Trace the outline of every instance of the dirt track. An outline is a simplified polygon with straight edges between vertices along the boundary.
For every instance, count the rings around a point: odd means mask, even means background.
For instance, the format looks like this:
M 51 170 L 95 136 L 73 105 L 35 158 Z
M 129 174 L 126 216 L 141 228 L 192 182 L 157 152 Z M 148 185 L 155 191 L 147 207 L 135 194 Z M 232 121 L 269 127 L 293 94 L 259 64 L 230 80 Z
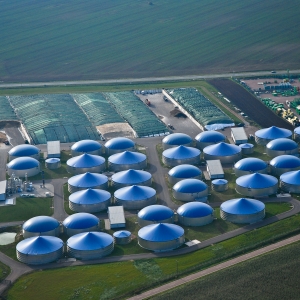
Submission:
M 292 130 L 295 128 L 292 125 L 276 115 L 254 96 L 246 90 L 241 86 L 234 82 L 228 79 L 213 79 L 207 81 L 212 85 L 218 90 L 235 105 L 243 111 L 247 115 L 258 124 L 263 127 L 275 126 Z

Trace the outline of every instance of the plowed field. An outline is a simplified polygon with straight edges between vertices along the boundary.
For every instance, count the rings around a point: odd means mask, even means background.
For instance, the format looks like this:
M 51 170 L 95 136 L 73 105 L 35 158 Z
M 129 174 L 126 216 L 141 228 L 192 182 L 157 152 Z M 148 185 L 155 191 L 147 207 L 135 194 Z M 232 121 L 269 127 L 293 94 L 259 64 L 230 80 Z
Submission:
M 263 127 L 275 126 L 292 130 L 295 128 L 286 121 L 276 115 L 254 96 L 238 84 L 228 79 L 213 79 L 208 81 L 212 85 L 219 91 L 235 105 L 239 108 L 247 115 L 258 124 Z

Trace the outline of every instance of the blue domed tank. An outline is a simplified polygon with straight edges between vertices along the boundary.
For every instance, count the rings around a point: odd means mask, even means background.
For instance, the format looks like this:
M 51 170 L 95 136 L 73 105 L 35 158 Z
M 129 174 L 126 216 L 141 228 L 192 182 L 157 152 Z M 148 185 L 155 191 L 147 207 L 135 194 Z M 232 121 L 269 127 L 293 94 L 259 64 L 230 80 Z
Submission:
M 281 155 L 274 158 L 270 161 L 270 166 L 271 174 L 277 176 L 279 176 L 286 172 L 300 170 L 300 160 L 298 157 L 291 155 Z
M 145 154 L 136 152 L 125 151 L 123 152 L 114 154 L 108 157 L 108 167 L 110 171 L 118 172 L 120 171 L 124 171 L 130 169 L 141 170 L 146 168 L 147 166 L 147 158 Z
M 254 151 L 254 145 L 250 143 L 243 143 L 245 144 L 240 144 L 239 146 L 241 149 L 243 155 L 249 155 L 253 153 Z
M 61 166 L 61 160 L 58 158 L 50 158 L 45 160 L 45 165 L 47 169 L 51 169 L 51 170 L 60 168 Z
M 39 160 L 40 156 L 40 149 L 35 146 L 28 144 L 21 144 L 23 145 L 18 145 L 14 147 L 8 152 L 10 161 L 16 158 L 21 157 L 30 157 Z
M 297 140 L 297 143 L 300 139 L 300 127 L 298 127 L 294 129 L 294 138 L 296 142 Z
M 81 140 L 72 145 L 71 149 L 73 157 L 81 155 L 85 153 L 95 155 L 100 155 L 102 151 L 101 150 L 102 147 L 100 143 L 96 141 L 92 140 Z
M 105 143 L 105 146 L 107 155 L 110 155 L 126 151 L 135 151 L 135 144 L 131 139 L 123 137 L 115 137 L 117 138 L 113 138 Z
M 136 185 L 151 186 L 152 182 L 152 175 L 148 172 L 142 170 L 138 170 L 131 169 L 123 171 L 113 174 L 111 178 L 112 185 L 116 188 L 120 188 L 131 185 Z
M 188 164 L 183 164 L 174 167 L 168 172 L 168 176 L 169 182 L 173 185 L 177 183 L 177 182 L 181 180 L 190 178 L 197 179 L 201 179 L 202 177 L 202 172 L 198 167 Z
M 275 126 L 272 126 L 268 128 L 261 129 L 255 132 L 255 137 L 256 143 L 262 145 L 266 145 L 272 140 L 280 138 L 290 138 L 292 137 L 292 133 L 290 130 L 282 128 L 279 128 Z
M 225 142 L 226 138 L 222 133 L 215 131 L 205 131 L 200 133 L 195 137 L 196 143 L 196 147 L 202 150 L 206 147 L 208 146 L 222 142 Z
M 217 192 L 223 192 L 227 190 L 228 188 L 228 181 L 225 179 L 214 179 L 216 180 L 212 180 L 211 185 L 212 190 L 213 190 Z
M 169 207 L 162 205 L 151 205 L 142 209 L 138 214 L 138 220 L 139 226 L 143 227 L 151 224 L 160 223 L 173 223 L 174 221 L 174 212 Z
M 283 191 L 290 193 L 300 193 L 300 172 L 298 169 L 297 171 L 293 171 L 287 172 L 281 175 L 280 178 L 280 186 Z
M 120 245 L 129 244 L 132 238 L 131 232 L 126 230 L 121 230 L 113 233 L 113 237 L 116 244 Z
M 25 177 L 25 176 L 29 177 L 34 176 L 40 173 L 40 165 L 39 161 L 31 157 L 19 157 L 14 159 L 7 164 L 7 171 L 10 176 L 13 174 L 18 177 Z
M 164 150 L 174 147 L 181 146 L 179 145 L 188 146 L 193 146 L 193 142 L 192 138 L 188 135 L 183 133 L 172 133 L 164 138 L 162 141 L 162 145 Z
M 286 154 L 291 155 L 297 155 L 298 153 L 298 144 L 294 141 L 290 139 L 286 138 L 279 138 L 269 142 L 266 146 L 266 151 L 267 155 L 273 158 L 277 156 Z
M 234 166 L 234 171 L 236 176 L 238 177 L 254 173 L 259 173 L 266 174 L 267 172 L 268 164 L 262 160 L 258 158 L 246 158 L 239 160 Z

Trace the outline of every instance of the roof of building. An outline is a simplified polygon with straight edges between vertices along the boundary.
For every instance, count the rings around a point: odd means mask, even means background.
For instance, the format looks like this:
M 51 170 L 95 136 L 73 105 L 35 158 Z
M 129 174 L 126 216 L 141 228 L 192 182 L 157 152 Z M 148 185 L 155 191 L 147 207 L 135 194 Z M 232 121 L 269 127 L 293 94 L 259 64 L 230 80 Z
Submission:
M 183 179 L 175 184 L 173 187 L 174 190 L 178 192 L 185 193 L 196 193 L 201 192 L 207 189 L 208 188 L 206 184 L 202 181 L 198 179 Z
M 238 146 L 232 144 L 228 144 L 223 142 L 220 142 L 220 143 L 208 146 L 203 149 L 203 152 L 209 155 L 216 156 L 221 156 L 219 157 L 228 156 L 234 155 L 241 152 L 241 148 Z
M 267 168 L 267 163 L 262 160 L 258 158 L 254 158 L 250 157 L 249 158 L 245 158 L 240 160 L 236 163 L 235 162 L 234 168 L 239 170 L 256 172 Z
M 8 153 L 12 156 L 30 156 L 38 154 L 40 151 L 40 149 L 33 145 L 27 144 L 21 144 L 23 145 L 18 145 L 12 148 Z
M 263 202 L 253 199 L 241 198 L 237 198 L 239 199 L 234 199 L 226 201 L 221 204 L 220 209 L 225 212 L 232 214 L 243 215 L 254 214 L 260 212 L 265 209 L 265 205 Z
M 248 138 L 244 128 L 242 127 L 233 127 L 235 128 L 231 128 L 231 131 L 234 137 L 235 141 L 244 140 L 248 140 Z
M 225 136 L 221 133 L 216 131 L 205 131 L 200 133 L 195 137 L 196 141 L 200 142 L 209 143 L 218 143 L 226 140 Z
M 141 219 L 151 221 L 160 221 L 165 220 L 171 218 L 174 214 L 174 212 L 169 207 L 162 205 L 151 205 L 144 208 L 138 213 L 138 217 Z
M 295 168 L 300 167 L 300 160 L 298 157 L 291 155 L 281 155 L 274 158 L 270 161 L 270 165 L 276 168 Z
M 86 152 L 90 152 L 95 151 L 101 149 L 102 146 L 101 145 L 99 142 L 92 140 L 81 140 L 72 145 L 71 150 L 78 152 L 82 152 L 82 153 Z
M 189 178 L 199 176 L 203 173 L 202 172 L 198 167 L 191 165 L 187 164 L 184 164 L 173 167 L 168 173 L 170 177 L 171 176 L 177 178 Z
M 4 181 L 0 181 L 0 194 L 5 194 L 6 193 L 7 181 L 8 180 L 2 180 Z
M 55 219 L 51 217 L 47 216 L 36 216 L 26 221 L 23 225 L 23 230 L 25 230 L 29 232 L 45 232 L 53 230 L 59 227 L 60 223 Z
M 228 181 L 225 179 L 214 179 L 216 180 L 212 180 L 212 184 L 217 185 L 224 185 L 228 184 Z
M 189 135 L 182 133 L 173 133 L 165 137 L 164 138 L 162 141 L 164 143 L 170 145 L 182 145 L 191 143 L 193 141 L 192 139 Z
M 261 129 L 255 132 L 255 135 L 260 138 L 272 140 L 272 139 L 283 138 L 287 138 L 292 136 L 292 132 L 290 130 L 283 128 L 279 128 L 275 126 L 272 126 L 268 128 Z
M 106 175 L 95 173 L 91 173 L 87 172 L 87 173 L 77 175 L 72 177 L 68 179 L 68 184 L 81 188 L 87 188 L 96 186 L 104 184 L 108 182 L 108 179 Z
M 121 231 L 117 231 L 113 233 L 113 236 L 116 238 L 126 238 L 131 236 L 131 232 L 126 230 L 119 230 Z
M 277 178 L 273 176 L 265 174 L 255 173 L 247 175 L 245 175 L 240 177 L 236 179 L 236 184 L 237 184 L 242 187 L 254 189 L 261 189 L 271 187 L 277 184 L 278 182 Z
M 105 147 L 110 149 L 119 150 L 131 148 L 135 146 L 135 143 L 131 140 L 129 138 L 123 137 L 115 137 L 117 138 L 113 138 L 105 143 Z
M 200 202 L 190 202 L 185 204 L 184 204 L 177 209 L 177 211 L 178 215 L 189 218 L 195 218 L 204 217 L 212 214 L 213 212 L 213 208 L 207 204 Z
M 124 201 L 144 200 L 152 197 L 156 195 L 156 190 L 151 187 L 145 186 L 131 185 L 133 186 L 129 186 L 118 189 L 114 194 L 115 197 Z
M 123 206 L 110 206 L 112 207 L 108 207 L 108 213 L 110 224 L 125 224 L 126 220 L 125 219 L 124 210 Z
M 108 161 L 115 164 L 134 164 L 142 162 L 146 160 L 146 155 L 142 153 L 137 152 L 125 151 L 123 152 L 114 154 L 108 157 Z
M 84 153 L 82 155 L 71 158 L 68 160 L 67 161 L 67 165 L 76 168 L 88 168 L 97 166 L 101 165 L 105 163 L 105 159 L 101 156 Z
M 239 147 L 243 149 L 249 149 L 254 148 L 254 145 L 250 143 L 242 143 L 244 144 L 240 144 Z
M 298 169 L 297 171 L 293 171 L 287 172 L 283 174 L 280 176 L 280 180 L 288 184 L 295 185 L 300 185 L 300 172 Z
M 8 163 L 7 166 L 9 169 L 18 170 L 23 170 L 35 168 L 39 167 L 39 161 L 31 157 L 17 157 Z
M 47 152 L 48 156 L 51 155 L 56 154 L 60 154 L 60 141 L 47 141 Z
M 115 182 L 123 184 L 136 184 L 144 182 L 150 180 L 152 176 L 150 173 L 142 170 L 136 170 L 131 169 L 119 172 L 118 172 L 112 175 L 111 179 L 114 183 Z
M 49 158 L 45 160 L 46 163 L 51 164 L 57 163 L 61 161 L 60 160 L 59 158 Z
M 216 175 L 224 175 L 224 171 L 221 163 L 220 160 L 208 160 L 206 161 L 207 165 L 207 168 L 211 176 Z
M 99 219 L 95 216 L 93 214 L 87 213 L 76 213 L 72 215 L 71 215 L 68 217 L 63 221 L 63 225 L 67 228 L 74 229 L 81 229 L 90 228 L 98 225 L 99 223 Z
M 163 156 L 168 158 L 171 159 L 186 159 L 195 157 L 199 156 L 201 152 L 199 149 L 191 147 L 187 147 L 181 145 L 176 147 L 167 149 L 162 152 Z
M 99 203 L 107 201 L 111 198 L 111 194 L 107 191 L 98 189 L 93 189 L 89 188 L 89 189 L 77 191 L 69 196 L 69 201 L 70 201 L 77 204 L 84 205 L 90 205 Z
M 269 149 L 277 151 L 284 151 L 293 150 L 298 148 L 298 144 L 294 141 L 290 139 L 286 138 L 279 138 L 269 142 L 266 146 Z

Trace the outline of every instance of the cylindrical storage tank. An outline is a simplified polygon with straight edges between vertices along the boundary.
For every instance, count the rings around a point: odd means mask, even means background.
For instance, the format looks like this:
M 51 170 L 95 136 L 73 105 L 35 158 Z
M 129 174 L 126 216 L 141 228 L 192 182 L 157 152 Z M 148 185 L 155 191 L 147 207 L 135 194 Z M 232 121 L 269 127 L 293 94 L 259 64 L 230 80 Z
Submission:
M 254 173 L 260 173 L 265 174 L 267 173 L 268 165 L 267 163 L 260 159 L 256 158 L 246 158 L 239 160 L 234 166 L 234 171 L 236 176 L 238 177 Z
M 228 188 L 228 181 L 225 179 L 216 179 L 211 182 L 211 186 L 212 190 L 216 191 L 217 192 L 223 192 L 227 190 Z
M 61 167 L 61 160 L 58 158 L 50 158 L 45 160 L 45 167 L 48 169 L 57 169 Z
M 273 158 L 277 156 L 286 154 L 289 155 L 297 155 L 298 153 L 298 144 L 294 141 L 290 139 L 284 138 L 281 138 L 270 141 L 266 146 L 266 151 L 267 155 Z
M 109 155 L 110 155 L 123 152 L 126 151 L 135 151 L 135 144 L 131 139 L 123 137 L 115 137 L 117 138 L 113 138 L 105 143 L 106 154 Z
M 217 144 L 205 147 L 203 150 L 205 160 L 220 160 L 222 164 L 231 164 L 236 162 L 241 159 L 241 149 L 239 146 L 222 142 Z
M 114 241 L 111 235 L 101 232 L 85 232 L 74 235 L 68 239 L 66 244 L 67 246 L 67 252 L 69 257 L 73 257 L 77 259 L 84 260 L 89 260 L 98 259 L 105 256 L 109 255 L 114 249 Z
M 145 186 L 141 186 L 133 185 L 134 186 L 124 187 L 115 191 L 114 196 L 115 201 L 118 205 L 122 205 L 125 209 L 131 210 L 136 209 L 141 209 L 149 205 L 152 205 L 156 203 L 156 192 L 153 188 Z
M 245 144 L 240 144 L 239 147 L 241 148 L 242 154 L 243 155 L 248 155 L 253 153 L 254 151 L 254 145 L 250 143 L 243 143 Z
M 205 131 L 200 133 L 195 137 L 196 143 L 196 147 L 201 150 L 208 146 L 222 142 L 225 142 L 226 138 L 222 133 L 215 131 Z
M 93 173 L 99 173 L 104 171 L 106 167 L 105 160 L 103 157 L 84 153 L 82 155 L 71 158 L 66 162 L 67 166 L 67 172 L 74 175 L 81 174 L 88 172 Z
M 108 191 L 97 189 L 90 189 L 89 187 L 89 189 L 78 191 L 74 193 L 69 196 L 69 208 L 75 212 L 79 212 L 94 213 L 102 211 L 106 211 L 111 202 L 111 195 Z
M 239 199 L 234 199 L 223 202 L 220 207 L 220 215 L 223 220 L 228 221 L 232 223 L 241 223 L 241 224 L 257 222 L 261 220 L 265 217 L 265 204 L 262 202 L 257 200 L 244 198 L 237 198 Z
M 51 217 L 47 216 L 38 216 L 30 219 L 26 221 L 23 225 L 22 230 L 24 239 L 25 239 L 36 236 L 59 236 L 60 232 L 60 223 L 55 219 Z
M 7 164 L 7 172 L 10 177 L 13 173 L 18 177 L 25 177 L 27 173 L 27 177 L 29 177 L 34 176 L 40 173 L 40 165 L 39 161 L 34 158 L 28 157 L 20 157 L 14 159 Z
M 162 251 L 169 251 L 177 248 L 181 246 L 185 241 L 184 233 L 184 229 L 178 225 L 165 223 L 160 223 L 158 224 L 152 224 L 141 228 L 138 232 L 138 242 L 141 247 L 149 250 L 157 252 Z
M 100 155 L 102 151 L 101 150 L 102 147 L 100 143 L 96 141 L 92 140 L 81 140 L 72 145 L 71 149 L 72 155 L 73 157 L 81 155 L 85 153 L 95 155 Z
M 134 185 L 151 186 L 152 182 L 152 175 L 148 172 L 141 170 L 136 170 L 130 169 L 123 171 L 119 172 L 112 175 L 111 180 L 112 185 L 116 188 L 121 188 L 127 186 Z
M 162 156 L 163 163 L 167 165 L 172 167 L 175 166 L 182 164 L 191 164 L 195 165 L 200 163 L 200 156 L 201 152 L 199 149 L 191 147 L 181 146 L 177 146 L 179 147 L 170 148 L 166 150 L 163 151 Z
M 32 265 L 44 264 L 56 261 L 62 257 L 63 253 L 63 246 L 64 244 L 62 240 L 56 237 L 50 236 L 39 236 L 35 237 L 28 238 L 23 240 L 17 244 L 16 249 L 17 259 L 22 262 L 26 264 L 34 264 Z
M 28 144 L 24 144 L 22 145 L 18 145 L 14 147 L 8 152 L 9 156 L 9 161 L 19 157 L 30 157 L 39 160 L 40 156 L 40 149 L 35 146 Z
M 192 138 L 188 135 L 183 133 L 174 133 L 164 137 L 164 139 L 162 141 L 162 145 L 164 150 L 174 147 L 181 146 L 179 145 L 186 146 L 193 146 L 193 142 Z
M 187 202 L 194 201 L 198 201 L 205 202 L 207 201 L 208 193 L 208 187 L 203 181 L 196 179 L 185 179 L 178 182 L 173 186 L 172 193 L 174 198 L 181 201 Z
M 178 216 L 178 220 L 181 225 L 188 226 L 203 226 L 213 222 L 214 218 L 214 212 L 212 207 L 205 203 L 197 202 L 189 202 L 179 207 L 177 211 Z
M 147 166 L 147 158 L 145 154 L 137 152 L 124 151 L 124 152 L 114 154 L 108 157 L 108 167 L 110 171 L 118 172 L 120 171 L 124 171 L 130 169 L 141 170 L 146 168 Z
M 169 207 L 162 205 L 151 205 L 142 209 L 138 214 L 138 222 L 139 226 L 143 227 L 151 224 L 162 223 L 174 223 L 174 212 Z
M 95 216 L 89 213 L 78 213 L 71 215 L 64 220 L 63 222 L 64 230 L 67 234 L 68 236 L 72 236 L 77 234 L 80 233 L 92 231 L 98 231 L 99 229 L 100 220 Z
M 297 140 L 297 143 L 300 139 L 300 127 L 298 127 L 294 129 L 294 138 L 296 142 Z
M 283 191 L 290 193 L 295 193 L 299 194 L 300 192 L 300 172 L 299 170 L 297 171 L 292 171 L 285 173 L 280 176 L 280 186 Z
M 277 193 L 278 185 L 278 181 L 276 177 L 270 175 L 257 173 L 246 175 L 240 177 L 236 179 L 236 191 L 240 194 L 251 197 L 266 196 L 272 195 Z
M 126 230 L 121 230 L 113 233 L 113 237 L 115 242 L 115 244 L 120 245 L 129 244 L 132 238 L 131 232 Z
M 168 173 L 168 178 L 169 182 L 173 185 L 180 181 L 184 179 L 201 179 L 202 177 L 202 172 L 198 167 L 188 164 L 184 164 L 173 167 Z
M 272 140 L 280 138 L 292 138 L 292 133 L 290 130 L 282 128 L 279 128 L 275 126 L 271 126 L 271 127 L 263 129 L 261 129 L 255 132 L 255 140 L 257 144 L 262 145 L 266 145 Z
M 80 190 L 84 190 L 89 188 L 98 189 L 107 189 L 108 187 L 108 177 L 102 174 L 92 173 L 87 172 L 87 173 L 74 176 L 68 179 L 68 192 L 73 193 Z
M 283 155 L 273 158 L 270 162 L 270 170 L 272 175 L 279 176 L 286 172 L 300 170 L 300 160 L 299 158 L 292 155 Z

